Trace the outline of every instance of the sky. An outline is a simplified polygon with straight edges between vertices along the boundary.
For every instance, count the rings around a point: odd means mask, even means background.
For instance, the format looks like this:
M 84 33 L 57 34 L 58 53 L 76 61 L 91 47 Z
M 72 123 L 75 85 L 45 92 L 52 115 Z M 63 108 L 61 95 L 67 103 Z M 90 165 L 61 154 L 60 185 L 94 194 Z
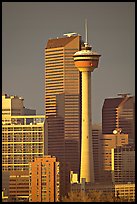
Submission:
M 2 2 L 2 92 L 11 95 L 16 95 L 24 97 L 24 104 L 26 108 L 36 109 L 37 114 L 44 114 L 44 88 L 45 84 L 44 80 L 45 62 L 44 49 L 49 38 L 63 37 L 63 33 L 75 32 L 81 35 L 83 40 L 85 40 L 85 19 L 87 19 L 88 25 L 88 43 L 92 46 L 92 50 L 97 52 L 101 55 L 98 69 L 95 69 L 92 75 L 92 123 L 101 123 L 102 119 L 102 108 L 105 98 L 117 97 L 117 93 L 130 93 L 131 95 L 135 95 L 135 2 Z

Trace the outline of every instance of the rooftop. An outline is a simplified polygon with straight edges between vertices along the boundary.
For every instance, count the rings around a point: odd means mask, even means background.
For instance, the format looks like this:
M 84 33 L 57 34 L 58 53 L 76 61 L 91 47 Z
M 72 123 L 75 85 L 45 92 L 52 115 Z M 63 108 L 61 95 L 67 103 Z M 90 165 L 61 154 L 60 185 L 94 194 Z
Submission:
M 51 39 L 49 39 L 46 46 L 46 49 L 52 48 L 63 47 L 77 37 L 78 36 L 69 36 L 71 37 L 66 37 Z

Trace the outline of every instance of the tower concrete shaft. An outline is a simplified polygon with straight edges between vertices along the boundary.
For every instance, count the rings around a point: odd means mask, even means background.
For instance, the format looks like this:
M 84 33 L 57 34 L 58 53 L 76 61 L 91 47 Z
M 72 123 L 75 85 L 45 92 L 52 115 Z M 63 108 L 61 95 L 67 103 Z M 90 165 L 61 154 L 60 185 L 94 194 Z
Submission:
M 81 148 L 81 158 L 80 177 L 80 181 L 81 183 L 83 178 L 85 181 L 90 183 L 94 183 L 94 175 L 93 156 L 92 137 L 92 132 L 91 107 L 91 73 L 94 69 L 98 67 L 98 63 L 100 55 L 96 53 L 91 51 L 91 46 L 90 48 L 86 42 L 85 45 L 84 49 L 75 53 L 74 56 L 75 65 L 79 70 L 82 74 L 82 129 Z
M 91 124 L 92 126 L 91 117 L 91 72 L 86 71 L 82 71 L 82 132 L 81 151 L 81 161 L 80 176 L 80 180 L 81 182 L 83 177 L 84 178 L 86 179 L 86 182 L 94 182 L 94 173 L 93 168 L 94 170 L 93 161 L 92 142 L 92 135 Z

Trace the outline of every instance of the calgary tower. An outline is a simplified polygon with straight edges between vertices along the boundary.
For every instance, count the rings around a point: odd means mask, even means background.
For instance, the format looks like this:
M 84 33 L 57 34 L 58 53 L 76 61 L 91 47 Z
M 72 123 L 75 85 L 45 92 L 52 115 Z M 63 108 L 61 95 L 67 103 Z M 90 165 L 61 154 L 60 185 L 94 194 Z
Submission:
M 100 55 L 98 53 L 91 51 L 92 47 L 88 45 L 87 38 L 87 20 L 85 24 L 86 36 L 86 41 L 82 50 L 75 53 L 74 56 L 74 61 L 75 65 L 82 74 L 82 129 L 81 148 L 81 156 L 80 175 L 80 182 L 82 182 L 82 179 L 85 179 L 85 182 L 94 183 L 94 169 L 93 156 L 92 137 L 92 129 L 91 110 L 91 74 L 94 70 L 94 69 L 98 67 L 99 59 Z

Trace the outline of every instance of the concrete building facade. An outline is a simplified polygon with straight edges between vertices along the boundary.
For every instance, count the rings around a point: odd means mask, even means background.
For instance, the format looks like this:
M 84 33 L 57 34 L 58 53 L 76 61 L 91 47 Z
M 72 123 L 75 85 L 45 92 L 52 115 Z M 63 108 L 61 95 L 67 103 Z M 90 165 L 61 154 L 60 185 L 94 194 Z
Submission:
M 45 116 L 40 116 L 36 115 L 38 116 L 2 116 L 3 123 L 2 126 L 2 170 L 4 171 L 19 170 L 28 170 L 29 168 L 29 162 L 34 161 L 35 156 L 36 157 L 40 157 L 44 155 L 44 132 L 45 132 L 44 128 L 44 124 Z M 5 124 L 7 120 L 12 122 L 9 124 Z M 32 122 L 28 124 L 29 119 Z
M 24 107 L 24 99 L 21 97 L 11 95 L 3 94 L 2 97 L 2 176 L 3 190 L 4 196 L 7 196 L 9 198 L 6 198 L 9 202 L 24 202 L 28 201 L 29 193 L 29 174 L 25 172 L 29 170 L 29 162 L 34 160 L 35 157 L 40 157 L 44 155 L 44 140 L 45 130 L 44 128 L 45 116 L 36 116 L 36 110 L 30 109 Z M 3 199 L 5 202 L 5 197 Z
M 17 115 L 36 115 L 36 110 L 32 109 L 27 109 L 29 108 L 24 107 L 24 100 L 23 98 L 16 95 L 12 95 L 4 94 L 2 96 L 2 115 L 10 115 L 8 116 Z

